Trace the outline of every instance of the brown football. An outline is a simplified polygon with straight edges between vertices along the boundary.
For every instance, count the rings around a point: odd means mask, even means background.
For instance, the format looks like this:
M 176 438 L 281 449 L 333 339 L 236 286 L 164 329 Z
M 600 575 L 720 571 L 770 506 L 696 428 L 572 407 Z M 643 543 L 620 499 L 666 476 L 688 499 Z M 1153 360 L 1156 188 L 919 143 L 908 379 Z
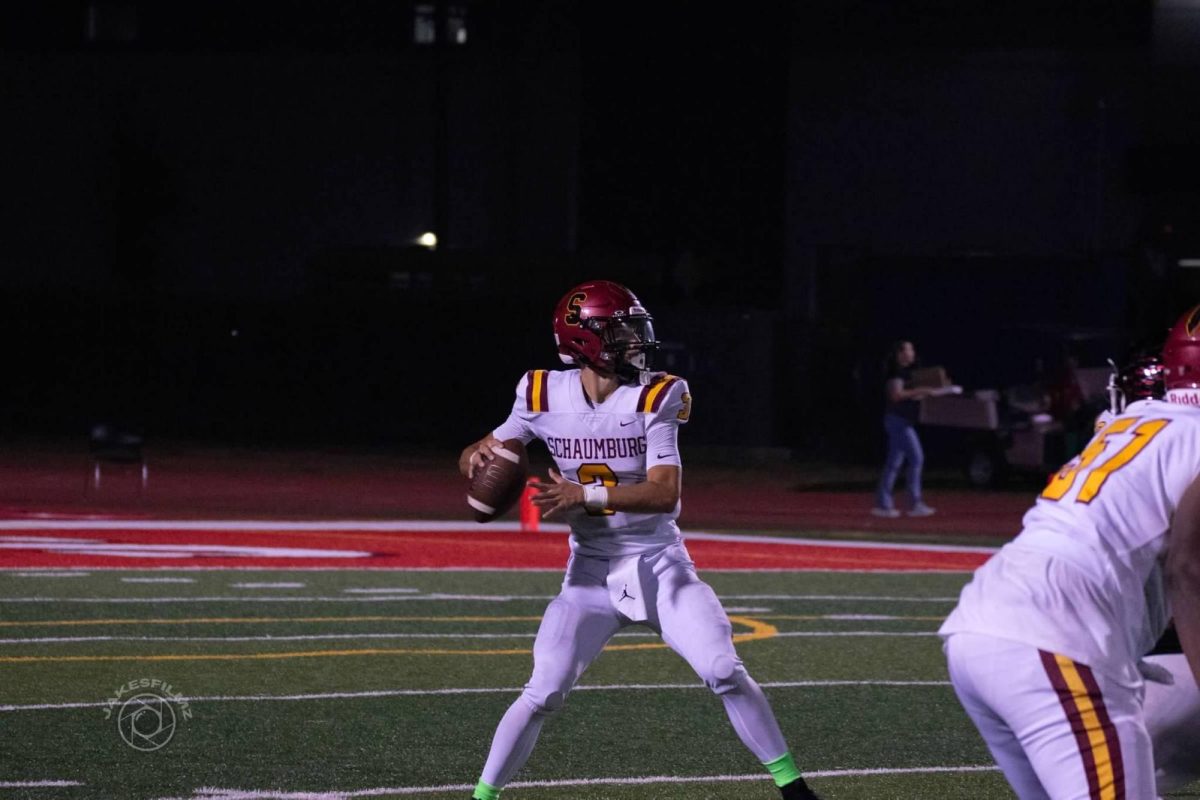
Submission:
M 481 523 L 492 521 L 509 511 L 521 496 L 526 484 L 528 469 L 528 461 L 525 448 L 520 440 L 512 439 L 504 442 L 504 450 L 496 450 L 496 457 L 476 470 L 468 488 L 467 503 L 473 509 L 475 520 Z

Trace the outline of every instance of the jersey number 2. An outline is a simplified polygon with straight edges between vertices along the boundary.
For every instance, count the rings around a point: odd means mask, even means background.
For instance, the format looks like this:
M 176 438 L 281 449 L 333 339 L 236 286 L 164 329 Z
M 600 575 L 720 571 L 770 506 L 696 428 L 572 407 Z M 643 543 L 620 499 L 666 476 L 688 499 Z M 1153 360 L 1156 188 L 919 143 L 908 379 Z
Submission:
M 580 484 L 594 484 L 598 483 L 606 487 L 615 487 L 618 483 L 618 477 L 606 463 L 584 463 L 577 469 L 577 476 Z M 596 516 L 611 515 L 615 513 L 612 509 L 605 509 L 601 511 L 588 511 L 589 515 Z
M 1115 420 L 1100 430 L 1078 457 L 1067 464 L 1053 477 L 1041 495 L 1044 498 L 1057 501 L 1062 499 L 1071 489 L 1080 475 L 1086 472 L 1087 476 L 1076 498 L 1076 502 L 1089 503 L 1095 498 L 1110 474 L 1131 462 L 1170 421 L 1163 419 L 1154 419 L 1139 423 L 1139 417 L 1128 417 Z M 1130 441 L 1101 463 L 1096 463 L 1108 446 L 1108 437 L 1128 431 L 1133 435 Z

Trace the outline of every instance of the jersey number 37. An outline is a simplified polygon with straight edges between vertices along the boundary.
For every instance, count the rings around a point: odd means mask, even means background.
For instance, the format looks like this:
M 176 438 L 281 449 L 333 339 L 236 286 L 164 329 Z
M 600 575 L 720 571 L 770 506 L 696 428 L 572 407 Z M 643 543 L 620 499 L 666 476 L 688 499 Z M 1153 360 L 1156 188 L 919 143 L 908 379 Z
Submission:
M 1086 475 L 1074 501 L 1088 504 L 1097 496 L 1110 474 L 1131 462 L 1170 421 L 1165 419 L 1153 419 L 1142 421 L 1138 416 L 1117 419 L 1101 429 L 1080 454 L 1053 476 L 1042 493 L 1041 498 L 1057 501 L 1062 500 L 1070 491 L 1080 477 Z M 1108 448 L 1110 437 L 1124 433 L 1130 433 L 1130 440 L 1109 456 L 1101 460 Z

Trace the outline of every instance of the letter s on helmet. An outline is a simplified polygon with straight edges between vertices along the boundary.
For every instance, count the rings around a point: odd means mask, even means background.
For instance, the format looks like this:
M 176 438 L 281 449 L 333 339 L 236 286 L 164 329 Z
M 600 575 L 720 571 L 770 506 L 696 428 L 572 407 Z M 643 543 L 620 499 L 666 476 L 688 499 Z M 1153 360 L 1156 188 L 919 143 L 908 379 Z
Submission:
M 1174 390 L 1200 388 L 1200 305 L 1197 305 L 1184 314 L 1170 331 L 1163 346 L 1162 354 L 1164 387 L 1167 392 Z
M 554 311 L 553 329 L 559 355 L 565 363 L 587 366 L 604 375 L 615 375 L 628 380 L 636 379 L 639 373 L 650 369 L 652 356 L 659 346 L 654 336 L 651 316 L 633 293 L 627 288 L 611 281 L 598 280 L 583 283 L 568 291 L 558 303 Z

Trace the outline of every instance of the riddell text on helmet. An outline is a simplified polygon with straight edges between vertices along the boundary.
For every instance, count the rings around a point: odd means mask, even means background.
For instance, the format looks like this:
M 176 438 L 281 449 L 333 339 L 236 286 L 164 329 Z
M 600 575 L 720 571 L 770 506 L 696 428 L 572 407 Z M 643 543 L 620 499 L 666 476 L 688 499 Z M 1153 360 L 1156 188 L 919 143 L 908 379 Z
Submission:
M 583 438 L 549 437 L 544 440 L 552 456 L 557 458 L 581 460 L 592 459 L 610 459 L 635 457 L 646 453 L 646 438 L 642 437 L 606 438 Z
M 1172 403 L 1186 405 L 1200 406 L 1200 390 L 1173 390 L 1167 394 L 1167 400 Z

